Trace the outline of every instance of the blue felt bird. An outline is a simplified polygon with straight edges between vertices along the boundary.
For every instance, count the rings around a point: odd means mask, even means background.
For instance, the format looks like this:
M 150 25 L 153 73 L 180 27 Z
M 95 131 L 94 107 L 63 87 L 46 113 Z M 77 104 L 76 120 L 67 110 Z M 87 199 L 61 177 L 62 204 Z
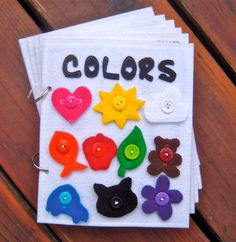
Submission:
M 46 210 L 52 214 L 53 216 L 57 216 L 62 213 L 62 214 L 66 214 L 72 217 L 73 222 L 77 224 L 78 223 L 82 221 L 87 222 L 89 216 L 88 211 L 80 202 L 80 197 L 77 191 L 76 190 L 72 185 L 67 184 L 58 187 L 50 194 L 47 201 Z

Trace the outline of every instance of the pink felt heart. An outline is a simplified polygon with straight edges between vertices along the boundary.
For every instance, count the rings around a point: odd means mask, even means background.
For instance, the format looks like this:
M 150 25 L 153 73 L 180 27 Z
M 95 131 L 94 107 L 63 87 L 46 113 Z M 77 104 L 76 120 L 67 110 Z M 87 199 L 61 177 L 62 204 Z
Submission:
M 67 120 L 72 123 L 76 121 L 88 107 L 91 103 L 91 101 L 92 97 L 89 89 L 85 87 L 81 86 L 82 87 L 78 87 L 72 94 L 68 89 L 64 88 L 59 88 L 55 90 L 52 94 L 52 102 L 57 111 Z

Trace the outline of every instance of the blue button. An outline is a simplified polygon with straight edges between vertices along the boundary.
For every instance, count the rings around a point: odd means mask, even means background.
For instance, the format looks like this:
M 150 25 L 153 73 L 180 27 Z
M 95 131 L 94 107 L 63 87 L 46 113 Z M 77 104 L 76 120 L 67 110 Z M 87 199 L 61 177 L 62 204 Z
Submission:
M 59 198 L 60 202 L 64 205 L 67 205 L 68 204 L 72 201 L 72 197 L 70 193 L 66 191 L 61 193 L 60 192 Z

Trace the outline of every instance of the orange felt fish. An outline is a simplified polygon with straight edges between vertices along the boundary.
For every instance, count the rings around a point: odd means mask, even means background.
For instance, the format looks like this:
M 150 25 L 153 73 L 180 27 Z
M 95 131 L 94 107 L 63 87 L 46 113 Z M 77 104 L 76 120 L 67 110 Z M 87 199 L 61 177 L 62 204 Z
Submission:
M 78 143 L 77 142 L 73 135 L 69 133 L 61 131 L 55 131 L 54 135 L 53 136 L 49 145 L 49 151 L 53 159 L 59 163 L 63 164 L 64 168 L 61 173 L 61 177 L 64 177 L 68 175 L 74 170 L 82 170 L 86 168 L 87 168 L 87 166 L 83 164 L 77 162 L 76 159 L 79 149 Z

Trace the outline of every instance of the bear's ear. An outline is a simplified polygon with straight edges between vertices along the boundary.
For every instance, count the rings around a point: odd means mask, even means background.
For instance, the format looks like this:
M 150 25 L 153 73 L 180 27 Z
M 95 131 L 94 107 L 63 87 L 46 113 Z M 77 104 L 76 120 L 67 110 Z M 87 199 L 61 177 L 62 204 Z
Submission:
M 177 149 L 180 144 L 180 141 L 176 138 L 174 139 L 172 139 L 170 143 L 170 146 L 175 153 Z
M 155 137 L 154 141 L 157 147 L 158 146 L 163 145 L 164 139 L 162 137 L 158 136 L 156 137 Z
M 98 196 L 101 196 L 105 194 L 107 190 L 107 187 L 101 184 L 97 184 L 95 183 L 93 187 L 95 191 Z
M 128 177 L 124 179 L 120 182 L 119 186 L 120 186 L 125 189 L 130 189 L 132 184 L 132 179 L 129 177 Z

